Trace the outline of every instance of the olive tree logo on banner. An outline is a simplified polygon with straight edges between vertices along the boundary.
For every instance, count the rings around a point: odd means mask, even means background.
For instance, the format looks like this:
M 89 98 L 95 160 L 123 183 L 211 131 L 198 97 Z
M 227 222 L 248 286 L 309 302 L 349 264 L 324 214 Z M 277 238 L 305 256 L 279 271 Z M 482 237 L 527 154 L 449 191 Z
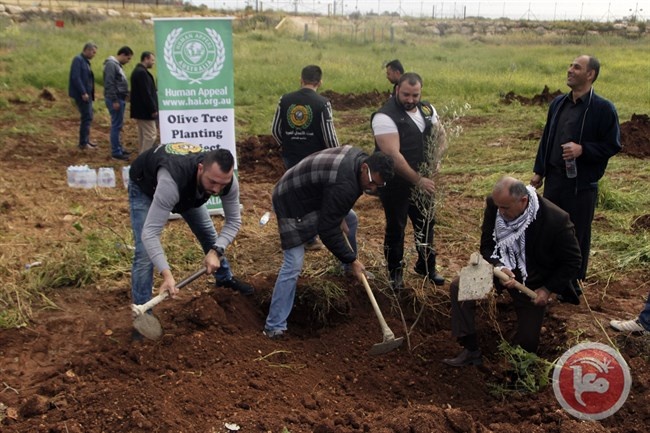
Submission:
M 181 81 L 187 81 L 191 84 L 200 84 L 204 81 L 208 81 L 218 76 L 224 66 L 226 50 L 221 36 L 213 29 L 205 28 L 205 32 L 194 30 L 183 32 L 183 27 L 171 30 L 164 43 L 164 59 L 171 75 Z

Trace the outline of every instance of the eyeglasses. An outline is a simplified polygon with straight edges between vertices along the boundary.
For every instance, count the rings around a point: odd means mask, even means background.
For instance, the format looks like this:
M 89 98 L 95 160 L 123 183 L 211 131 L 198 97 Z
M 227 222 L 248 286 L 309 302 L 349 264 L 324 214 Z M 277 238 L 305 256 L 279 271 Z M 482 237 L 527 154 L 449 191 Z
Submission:
M 369 180 L 371 185 L 372 184 L 374 185 L 378 188 L 381 188 L 386 186 L 386 182 L 380 183 L 377 182 L 373 180 L 369 166 L 367 166 Z

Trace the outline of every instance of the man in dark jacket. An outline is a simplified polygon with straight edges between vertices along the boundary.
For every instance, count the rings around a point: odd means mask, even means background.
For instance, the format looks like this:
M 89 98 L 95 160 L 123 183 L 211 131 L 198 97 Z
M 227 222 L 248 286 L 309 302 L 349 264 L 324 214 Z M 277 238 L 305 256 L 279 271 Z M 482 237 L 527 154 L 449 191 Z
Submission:
M 614 104 L 594 93 L 593 84 L 599 75 L 600 63 L 596 58 L 583 55 L 576 58 L 567 69 L 567 85 L 572 89 L 568 94 L 557 97 L 549 107 L 546 124 L 539 146 L 534 166 L 534 175 L 531 180 L 531 185 L 540 189 L 546 177 L 543 196 L 568 212 L 575 226 L 576 236 L 580 245 L 582 256 L 581 270 L 577 278 L 581 280 L 585 279 L 590 251 L 591 228 L 598 196 L 598 182 L 604 174 L 609 158 L 619 152 L 621 148 L 618 116 Z M 577 176 L 566 172 L 567 161 L 577 166 Z
M 333 122 L 332 108 L 330 102 L 327 98 L 318 95 L 317 91 L 322 83 L 322 69 L 316 65 L 308 65 L 301 70 L 301 88 L 297 91 L 286 94 L 281 97 L 275 113 L 271 129 L 273 137 L 281 149 L 283 161 L 286 169 L 293 167 L 305 157 L 324 149 L 338 147 L 339 143 Z M 356 245 L 353 241 L 357 227 L 352 225 L 352 220 L 356 221 L 356 216 L 353 210 L 347 220 L 349 237 L 352 246 L 356 249 Z M 324 248 L 322 243 L 317 237 L 306 242 L 306 250 L 318 250 Z
M 281 148 L 283 161 L 286 169 L 291 168 L 304 158 L 318 151 L 339 146 L 333 122 L 332 108 L 329 100 L 316 92 L 322 83 L 322 69 L 316 65 L 308 65 L 301 71 L 301 88 L 296 91 L 283 95 L 278 104 L 272 124 L 272 134 L 276 142 Z
M 154 146 L 157 136 L 157 132 L 156 121 L 158 117 L 158 110 L 157 91 L 155 81 L 152 75 L 149 71 L 155 64 L 155 56 L 152 52 L 146 51 L 142 53 L 140 62 L 133 71 L 131 77 L 131 95 L 130 100 L 131 104 L 130 117 L 136 120 L 138 131 L 139 154 Z
M 350 273 L 359 278 L 365 270 L 356 253 L 347 242 L 341 229 L 342 222 L 363 192 L 373 194 L 393 177 L 393 160 L 382 152 L 375 153 L 370 157 L 359 149 L 347 145 L 318 152 L 307 157 L 284 174 L 273 190 L 273 207 L 277 217 L 284 259 L 274 287 L 269 313 L 267 317 L 264 332 L 270 339 L 282 336 L 287 328 L 287 320 L 293 305 L 297 281 L 302 268 L 305 250 L 304 243 L 318 234 L 324 244 L 342 263 L 347 265 Z
M 517 331 L 512 343 L 530 352 L 537 351 L 545 309 L 551 293 L 562 295 L 563 299 L 578 304 L 578 298 L 571 282 L 579 272 L 581 260 L 580 251 L 569 215 L 551 202 L 537 195 L 533 187 L 526 187 L 523 182 L 511 177 L 504 177 L 497 182 L 491 196 L 487 198 L 482 229 L 480 250 L 483 258 L 509 276 L 511 280 L 503 283 L 495 281 L 500 292 L 505 287 L 512 298 L 517 317 Z M 456 367 L 481 364 L 481 352 L 478 345 L 475 322 L 476 301 L 458 301 L 459 278 L 455 278 L 450 287 L 452 334 L 464 348 L 457 357 L 443 360 L 446 364 Z M 537 296 L 534 301 L 514 288 L 515 280 L 534 290 Z
M 111 158 L 124 161 L 129 160 L 129 152 L 124 149 L 121 143 L 120 136 L 124 121 L 124 114 L 126 105 L 126 101 L 129 95 L 128 86 L 128 81 L 123 66 L 129 62 L 133 55 L 132 48 L 125 46 L 119 49 L 116 56 L 109 56 L 104 62 L 103 76 L 104 80 L 104 97 L 111 119 L 110 137 L 111 151 Z
M 94 88 L 94 75 L 91 68 L 90 60 L 96 55 L 97 49 L 97 45 L 91 42 L 89 42 L 84 45 L 82 52 L 73 59 L 71 66 L 69 78 L 69 96 L 73 98 L 80 114 L 80 124 L 78 148 L 83 149 L 95 148 L 96 144 L 90 142 L 90 126 L 93 119 L 93 102 L 95 97 Z
M 223 149 L 206 152 L 199 146 L 186 143 L 173 143 L 152 148 L 139 155 L 130 167 L 129 195 L 130 215 L 135 245 L 135 251 L 132 272 L 132 303 L 140 305 L 151 299 L 154 265 L 163 278 L 159 292 L 168 291 L 172 296 L 177 293 L 176 282 L 166 258 L 161 242 L 161 234 L 171 212 L 180 214 L 197 238 L 205 254 L 204 264 L 208 274 L 214 274 L 217 286 L 224 286 L 248 295 L 253 294 L 253 287 L 233 277 L 228 262 L 224 256 L 225 250 L 233 241 L 241 225 L 238 181 L 234 174 L 234 159 L 230 151 Z M 213 196 L 220 196 L 226 223 L 218 234 L 204 204 Z

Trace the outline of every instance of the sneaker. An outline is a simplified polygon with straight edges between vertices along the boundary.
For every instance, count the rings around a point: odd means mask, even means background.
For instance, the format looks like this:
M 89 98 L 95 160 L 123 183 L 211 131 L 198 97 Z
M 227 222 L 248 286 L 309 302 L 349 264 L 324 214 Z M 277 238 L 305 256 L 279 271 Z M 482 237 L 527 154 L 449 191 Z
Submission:
M 310 251 L 315 251 L 320 250 L 324 248 L 324 244 L 318 238 L 314 238 L 314 239 L 305 243 L 305 250 Z
M 86 145 L 88 148 L 94 149 L 97 148 L 97 144 L 90 142 L 86 143 Z
M 251 285 L 247 283 L 233 277 L 228 280 L 221 281 L 217 281 L 216 286 L 219 287 L 226 287 L 231 289 L 234 291 L 240 292 L 242 295 L 249 296 L 254 294 L 254 289 Z
M 129 160 L 129 156 L 124 154 L 121 154 L 117 155 L 112 155 L 112 159 L 118 160 L 127 161 Z
M 467 349 L 463 349 L 456 357 L 452 358 L 443 359 L 442 362 L 450 366 L 455 367 L 462 367 L 470 365 L 482 365 L 482 354 L 480 350 L 471 351 Z
M 614 320 L 610 321 L 610 326 L 614 329 L 621 332 L 636 333 L 645 333 L 650 332 L 646 330 L 640 323 L 639 319 L 634 319 L 625 321 L 619 320 Z
M 77 146 L 81 150 L 94 150 L 97 148 L 92 146 L 88 143 L 86 144 Z
M 263 334 L 266 336 L 270 339 L 274 340 L 278 340 L 283 339 L 286 337 L 286 331 L 282 330 L 270 330 L 264 327 Z
M 435 271 L 435 265 L 429 268 L 429 272 L 427 273 L 425 265 L 418 262 L 415 266 L 414 270 L 418 275 L 425 276 L 432 282 L 437 286 L 441 286 L 445 284 L 445 278 Z

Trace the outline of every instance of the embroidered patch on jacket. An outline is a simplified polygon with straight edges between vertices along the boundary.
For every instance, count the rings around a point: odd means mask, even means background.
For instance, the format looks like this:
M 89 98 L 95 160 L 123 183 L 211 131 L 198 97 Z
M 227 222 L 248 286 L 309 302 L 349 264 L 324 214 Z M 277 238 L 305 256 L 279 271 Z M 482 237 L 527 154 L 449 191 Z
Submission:
M 311 124 L 313 116 L 312 110 L 310 106 L 292 104 L 288 109 L 287 118 L 288 122 L 292 129 L 307 129 Z
M 169 154 L 181 155 L 185 155 L 195 153 L 199 153 L 203 151 L 203 147 L 199 145 L 183 142 L 178 143 L 171 143 L 165 145 L 165 151 Z

